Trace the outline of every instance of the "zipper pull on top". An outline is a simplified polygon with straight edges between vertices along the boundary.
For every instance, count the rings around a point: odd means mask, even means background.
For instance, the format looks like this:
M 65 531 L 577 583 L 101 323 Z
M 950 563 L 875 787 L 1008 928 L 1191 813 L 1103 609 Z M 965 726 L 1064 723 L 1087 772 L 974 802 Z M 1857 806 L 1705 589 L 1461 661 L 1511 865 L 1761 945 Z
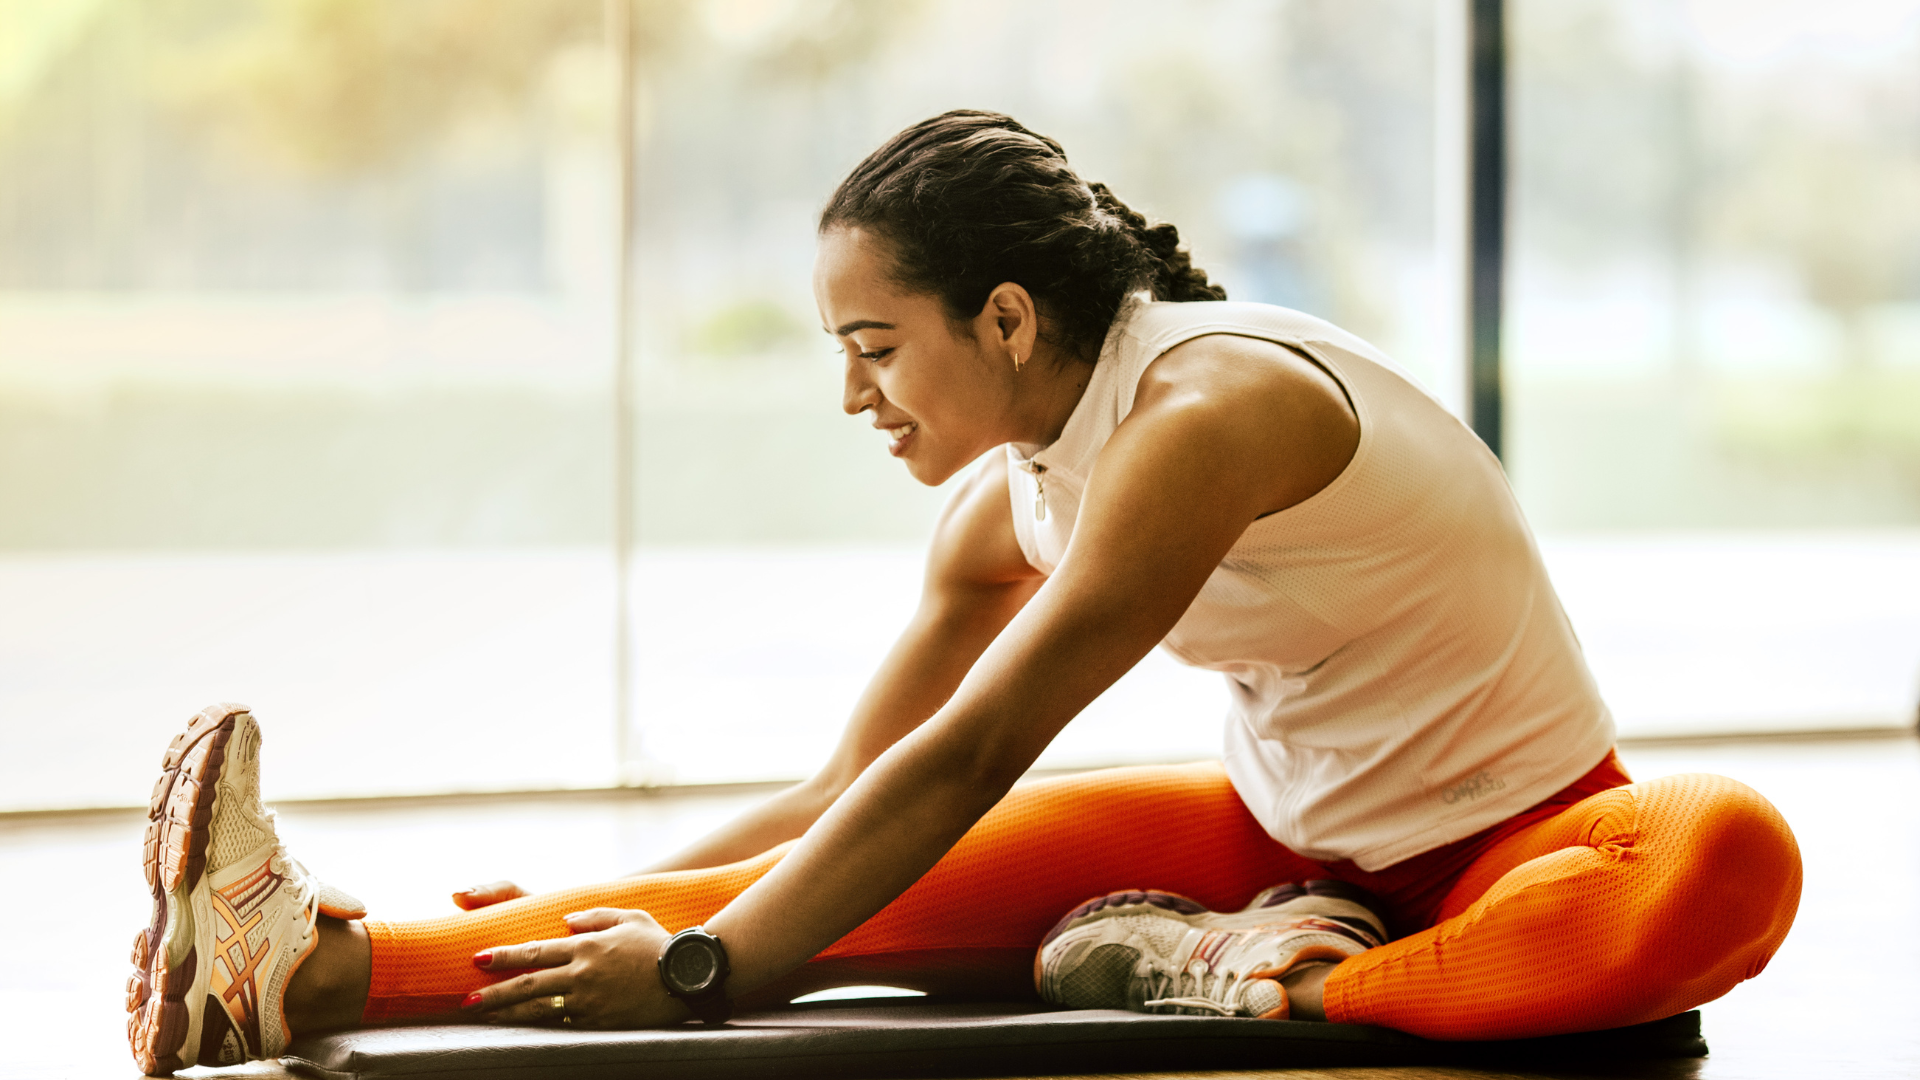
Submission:
M 1047 515 L 1047 509 L 1044 497 L 1044 474 L 1047 470 L 1047 466 L 1031 461 L 1024 462 L 1022 466 L 1034 476 L 1036 483 L 1036 493 L 1034 507 L 1035 521 L 1044 521 Z

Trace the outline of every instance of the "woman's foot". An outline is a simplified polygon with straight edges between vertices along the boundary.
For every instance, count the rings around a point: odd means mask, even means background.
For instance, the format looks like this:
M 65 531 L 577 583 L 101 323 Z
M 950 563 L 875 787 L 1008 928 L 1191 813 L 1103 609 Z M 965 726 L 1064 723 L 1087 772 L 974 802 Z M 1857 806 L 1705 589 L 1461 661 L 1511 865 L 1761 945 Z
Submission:
M 191 1065 L 228 1065 L 280 1055 L 289 1039 L 283 999 L 293 973 L 314 949 L 318 914 L 355 918 L 365 914 L 357 902 L 318 882 L 278 844 L 273 818 L 259 799 L 259 729 L 244 706 L 221 705 L 202 711 L 166 751 L 151 803 L 143 860 L 154 903 L 152 924 L 136 936 L 132 959 L 136 970 L 128 982 L 129 1040 L 137 1064 L 149 1074 L 166 1075 Z
M 1360 891 L 1318 882 L 1267 889 L 1239 913 L 1216 913 L 1185 897 L 1150 890 L 1116 893 L 1085 903 L 1066 916 L 1044 939 L 1035 962 L 1036 985 L 1044 999 L 1071 1007 L 1285 1019 L 1292 1014 L 1283 980 L 1303 981 L 1315 963 L 1337 962 L 1385 942 L 1384 922 L 1363 903 Z M 1310 978 L 1315 991 L 1325 976 Z

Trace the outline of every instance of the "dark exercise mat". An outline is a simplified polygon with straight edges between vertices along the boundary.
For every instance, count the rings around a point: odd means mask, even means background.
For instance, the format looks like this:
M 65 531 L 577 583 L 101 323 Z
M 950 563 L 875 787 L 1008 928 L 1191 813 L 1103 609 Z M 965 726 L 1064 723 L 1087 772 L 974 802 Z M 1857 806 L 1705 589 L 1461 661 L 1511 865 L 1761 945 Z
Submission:
M 1601 1061 L 1705 1055 L 1697 1011 L 1616 1030 L 1504 1042 L 1452 1043 L 1431 1041 L 1384 1029 L 1340 1024 L 1139 1014 L 1105 1010 L 1053 1010 L 1039 1005 L 907 999 L 856 1003 L 824 1002 L 743 1015 L 719 1030 L 692 1024 L 672 1029 L 612 1032 L 474 1025 L 404 1027 L 341 1033 L 297 1041 L 282 1062 L 295 1075 L 333 1080 L 445 1077 L 467 1080 L 583 1080 L 618 1077 L 675 1080 L 742 1077 L 1000 1076 L 1069 1073 L 1423 1064 L 1550 1064 L 1566 1067 Z

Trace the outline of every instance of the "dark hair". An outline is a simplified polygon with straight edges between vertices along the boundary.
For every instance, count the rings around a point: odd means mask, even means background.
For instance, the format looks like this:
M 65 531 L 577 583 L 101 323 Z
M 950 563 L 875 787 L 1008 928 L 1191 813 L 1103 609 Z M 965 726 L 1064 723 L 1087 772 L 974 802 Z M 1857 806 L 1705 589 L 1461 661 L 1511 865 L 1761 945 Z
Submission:
M 956 109 L 908 127 L 871 154 L 840 184 L 820 216 L 820 232 L 850 225 L 872 230 L 892 247 L 895 279 L 907 288 L 939 296 L 955 321 L 977 316 L 994 286 L 1011 281 L 1029 290 L 1042 317 L 1044 330 L 1072 355 L 1093 359 L 1128 293 L 1149 288 L 1157 301 L 1225 300 L 1227 292 L 1193 264 L 1173 224 L 1154 224 L 1118 200 L 1104 184 L 1084 182 L 1072 169 L 1060 144 L 999 113 Z

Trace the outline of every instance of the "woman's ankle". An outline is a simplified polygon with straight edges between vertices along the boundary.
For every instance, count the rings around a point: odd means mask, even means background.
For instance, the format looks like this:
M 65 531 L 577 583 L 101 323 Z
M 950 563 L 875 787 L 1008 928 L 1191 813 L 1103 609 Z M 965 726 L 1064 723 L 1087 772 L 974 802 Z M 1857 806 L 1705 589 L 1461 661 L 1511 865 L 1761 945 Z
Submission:
M 1297 968 L 1281 978 L 1281 983 L 1288 996 L 1289 1018 L 1295 1020 L 1326 1021 L 1322 991 L 1327 978 L 1336 965 L 1332 963 L 1324 962 L 1310 964 Z
M 316 921 L 317 943 L 290 981 L 283 1001 L 289 1027 L 293 1035 L 306 1035 L 361 1026 L 371 979 L 370 940 L 362 923 L 321 916 Z

